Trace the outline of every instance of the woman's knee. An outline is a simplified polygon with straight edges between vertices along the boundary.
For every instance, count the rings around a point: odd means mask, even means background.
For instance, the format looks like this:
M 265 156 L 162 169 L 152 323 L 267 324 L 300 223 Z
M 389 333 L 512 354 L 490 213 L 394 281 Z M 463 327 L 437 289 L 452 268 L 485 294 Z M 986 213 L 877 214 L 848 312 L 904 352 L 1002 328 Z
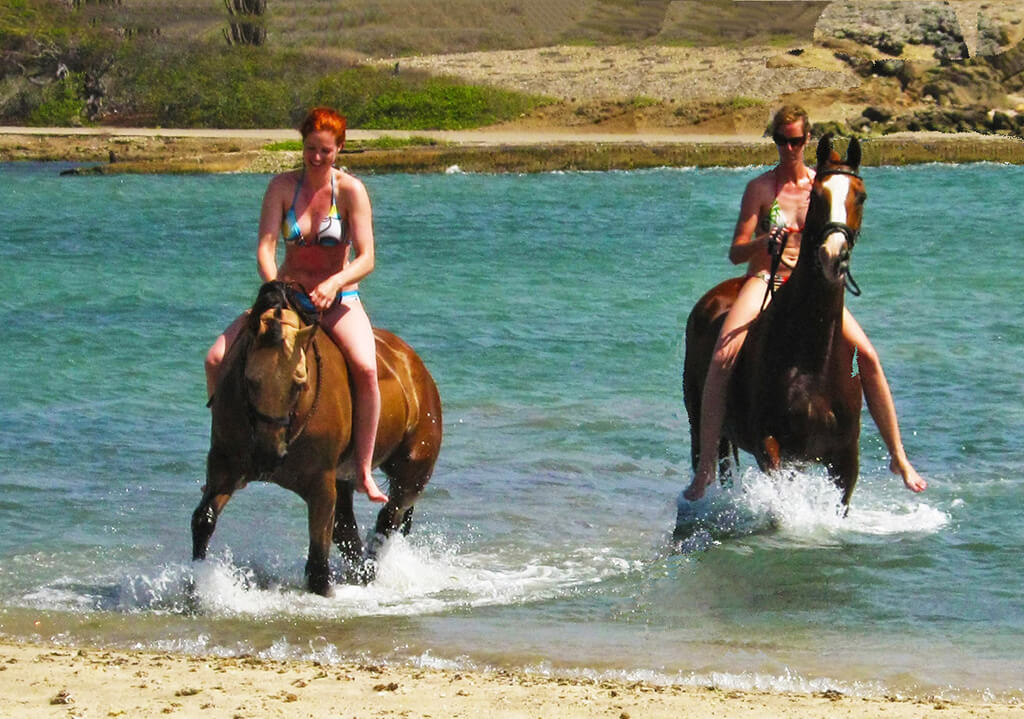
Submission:
M 742 345 L 742 340 L 737 341 L 736 338 L 727 339 L 723 337 L 719 340 L 715 347 L 712 357 L 712 363 L 718 367 L 721 371 L 729 371 L 735 363 L 736 358 Z
M 376 386 L 378 379 L 378 373 L 375 363 L 369 364 L 359 364 L 353 363 L 350 369 L 352 375 L 353 381 L 357 384 L 365 386 Z

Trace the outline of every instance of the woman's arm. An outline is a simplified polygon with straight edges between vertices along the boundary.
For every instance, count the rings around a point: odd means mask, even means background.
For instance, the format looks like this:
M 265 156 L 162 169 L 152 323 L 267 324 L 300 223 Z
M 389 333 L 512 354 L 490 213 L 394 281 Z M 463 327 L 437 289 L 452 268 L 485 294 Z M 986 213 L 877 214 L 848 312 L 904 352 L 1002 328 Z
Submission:
M 758 178 L 749 183 L 742 198 L 740 211 L 729 252 L 729 260 L 736 265 L 747 262 L 758 252 L 767 252 L 767 241 L 768 233 L 756 233 L 761 213 L 762 201 Z
M 278 271 L 276 253 L 278 236 L 283 219 L 284 213 L 281 197 L 282 183 L 279 176 L 272 179 L 264 195 L 259 222 L 257 256 L 258 274 L 264 282 L 276 279 Z

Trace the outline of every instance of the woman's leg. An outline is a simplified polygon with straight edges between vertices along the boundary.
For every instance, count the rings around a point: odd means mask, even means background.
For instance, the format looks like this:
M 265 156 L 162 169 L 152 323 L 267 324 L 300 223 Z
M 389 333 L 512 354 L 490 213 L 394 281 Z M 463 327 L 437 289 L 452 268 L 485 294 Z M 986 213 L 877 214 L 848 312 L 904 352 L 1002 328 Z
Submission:
M 892 472 L 900 474 L 907 488 L 915 492 L 923 491 L 928 484 L 916 471 L 907 457 L 903 446 L 893 399 L 877 353 L 865 333 L 848 309 L 844 308 L 843 325 L 843 337 L 855 348 L 857 365 L 866 402 L 870 413 L 888 449 L 891 459 L 890 468 Z
M 237 338 L 244 325 L 249 313 L 247 311 L 234 320 L 215 341 L 208 351 L 204 363 L 208 398 L 212 398 L 220 377 L 223 360 L 228 350 Z
M 376 502 L 387 502 L 389 497 L 379 489 L 372 476 L 372 464 L 374 445 L 380 416 L 381 404 L 377 378 L 376 345 L 370 321 L 359 299 L 348 299 L 331 310 L 323 317 L 322 324 L 345 355 L 354 387 L 352 431 L 352 437 L 358 474 L 355 485 L 357 491 L 367 494 L 370 500 Z
M 697 469 L 690 485 L 684 491 L 683 496 L 690 501 L 696 501 L 702 497 L 706 489 L 714 480 L 717 472 L 718 451 L 725 412 L 726 391 L 735 361 L 745 339 L 750 323 L 757 317 L 765 299 L 765 281 L 758 278 L 749 278 L 742 287 L 722 326 L 708 370 L 702 395 L 699 434 L 699 457 Z

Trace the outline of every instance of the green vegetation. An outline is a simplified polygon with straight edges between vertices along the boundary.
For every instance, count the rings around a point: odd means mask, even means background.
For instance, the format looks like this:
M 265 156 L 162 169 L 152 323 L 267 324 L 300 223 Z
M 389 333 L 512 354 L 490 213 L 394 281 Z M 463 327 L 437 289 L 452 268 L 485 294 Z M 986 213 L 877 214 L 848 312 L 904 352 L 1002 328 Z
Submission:
M 661 101 L 655 98 L 641 95 L 633 96 L 629 101 L 629 104 L 635 109 L 642 109 L 648 107 L 654 107 L 660 105 Z
M 62 0 L 6 0 L 0 8 L 0 123 L 62 126 L 94 122 L 173 127 L 288 127 L 297 125 L 309 107 L 320 104 L 335 107 L 348 117 L 350 127 L 418 130 L 471 128 L 508 120 L 550 101 L 496 88 L 463 84 L 457 80 L 350 64 L 339 69 L 338 56 L 315 51 L 262 46 L 228 46 L 218 33 L 206 33 L 187 40 L 165 41 L 159 33 L 129 32 L 114 26 L 116 16 L 97 15 L 94 5 L 83 3 L 78 11 Z
M 343 108 L 352 126 L 370 129 L 462 129 L 490 124 L 514 117 L 547 102 L 543 99 L 489 87 L 462 85 L 451 79 L 409 74 L 398 76 L 365 68 L 352 68 L 321 78 L 313 94 L 313 104 Z
M 414 135 L 407 137 L 400 137 L 384 136 L 367 140 L 349 143 L 352 149 L 390 150 L 411 147 L 434 147 L 450 144 L 434 138 Z
M 74 73 L 42 89 L 39 96 L 40 100 L 29 113 L 26 119 L 26 124 L 33 126 L 71 126 L 82 125 L 86 120 L 85 98 L 82 93 L 83 80 L 81 74 Z
M 753 98 L 742 96 L 735 96 L 729 100 L 728 104 L 733 110 L 737 110 L 762 106 L 766 104 L 764 100 L 757 98 Z

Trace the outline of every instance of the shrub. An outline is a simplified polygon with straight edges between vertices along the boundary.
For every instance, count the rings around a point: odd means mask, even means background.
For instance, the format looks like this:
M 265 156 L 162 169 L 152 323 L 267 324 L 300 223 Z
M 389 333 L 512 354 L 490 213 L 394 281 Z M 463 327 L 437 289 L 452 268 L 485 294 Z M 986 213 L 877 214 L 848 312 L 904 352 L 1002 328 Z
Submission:
M 27 124 L 34 126 L 57 126 L 80 125 L 86 120 L 85 100 L 82 89 L 83 85 L 82 74 L 72 73 L 62 79 L 44 87 L 38 103 L 30 111 L 26 120 Z
M 545 99 L 484 86 L 462 85 L 451 79 L 409 75 L 399 78 L 372 68 L 353 68 L 326 76 L 318 82 L 313 94 L 313 103 L 336 107 L 348 117 L 350 126 L 371 129 L 461 129 L 490 124 L 515 117 L 524 112 L 545 103 Z

